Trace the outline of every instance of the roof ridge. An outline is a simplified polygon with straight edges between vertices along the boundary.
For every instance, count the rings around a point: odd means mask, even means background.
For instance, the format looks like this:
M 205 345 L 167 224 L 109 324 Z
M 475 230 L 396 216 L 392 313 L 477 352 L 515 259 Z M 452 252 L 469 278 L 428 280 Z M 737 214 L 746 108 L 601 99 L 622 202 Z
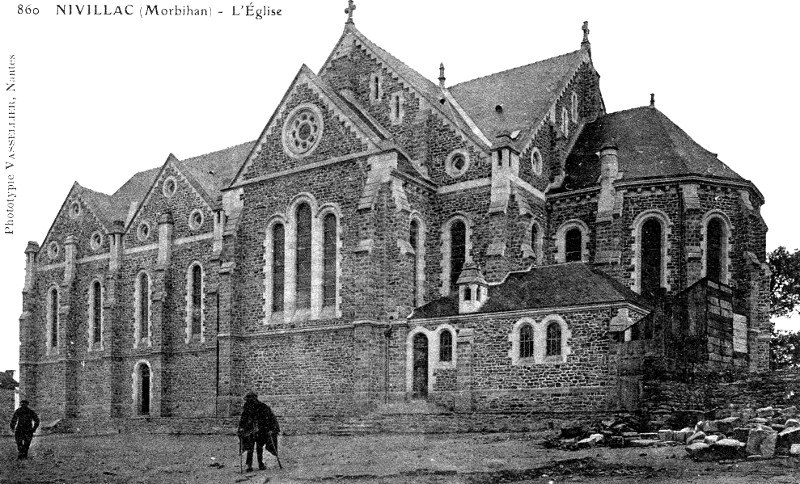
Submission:
M 581 48 L 577 50 L 562 54 L 519 66 L 506 69 L 467 80 L 448 87 L 448 89 L 452 89 L 458 86 L 472 82 L 488 78 L 494 76 L 529 67 L 548 61 L 584 52 Z
M 229 146 L 225 148 L 196 155 L 180 160 L 184 163 L 201 158 L 202 157 L 215 154 L 224 152 L 233 149 L 242 147 L 250 143 L 257 141 L 256 139 L 248 141 Z

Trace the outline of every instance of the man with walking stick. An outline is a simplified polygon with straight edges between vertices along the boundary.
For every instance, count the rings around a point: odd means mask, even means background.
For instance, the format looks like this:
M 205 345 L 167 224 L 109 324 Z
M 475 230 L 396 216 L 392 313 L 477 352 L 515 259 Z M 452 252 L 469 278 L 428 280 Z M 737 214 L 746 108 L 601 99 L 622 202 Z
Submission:
M 278 441 L 277 436 L 281 431 L 277 420 L 269 405 L 259 401 L 255 392 L 250 392 L 246 395 L 237 433 L 240 440 L 240 461 L 242 451 L 247 451 L 246 463 L 248 472 L 253 471 L 252 464 L 253 448 L 255 444 L 259 469 L 263 471 L 266 467 L 263 462 L 263 451 L 264 447 L 277 458 L 278 465 L 282 468 L 278 455 Z

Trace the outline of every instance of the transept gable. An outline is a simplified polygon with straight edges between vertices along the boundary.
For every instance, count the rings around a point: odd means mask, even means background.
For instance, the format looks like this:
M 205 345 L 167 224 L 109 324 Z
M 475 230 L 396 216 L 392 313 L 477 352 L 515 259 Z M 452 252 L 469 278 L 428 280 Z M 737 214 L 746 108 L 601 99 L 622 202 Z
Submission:
M 470 120 L 468 116 L 442 86 L 438 86 L 368 39 L 352 24 L 347 24 L 340 39 L 319 72 L 319 76 L 326 79 L 337 70 L 337 63 L 347 60 L 357 59 L 356 52 L 363 53 L 382 70 L 384 70 L 408 92 L 419 98 L 419 112 L 427 111 L 440 120 L 457 136 L 477 150 L 484 151 L 492 144 Z
M 234 178 L 232 188 L 275 173 L 297 169 L 319 163 L 377 152 L 384 149 L 387 135 L 360 114 L 327 84 L 313 73 L 307 66 L 303 65 L 256 142 L 252 150 Z

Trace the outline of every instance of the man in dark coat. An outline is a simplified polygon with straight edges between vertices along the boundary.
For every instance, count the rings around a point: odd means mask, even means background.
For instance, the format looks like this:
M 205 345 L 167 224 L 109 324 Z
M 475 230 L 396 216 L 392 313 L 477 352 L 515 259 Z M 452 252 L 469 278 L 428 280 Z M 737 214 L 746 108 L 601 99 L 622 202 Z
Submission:
M 18 449 L 18 459 L 27 459 L 29 447 L 33 436 L 40 423 L 38 415 L 34 411 L 28 407 L 28 400 L 22 400 L 19 407 L 13 415 L 10 425 L 15 434 L 15 438 Z
M 280 429 L 277 419 L 268 405 L 258 400 L 257 396 L 254 392 L 250 392 L 246 395 L 237 433 L 242 441 L 242 448 L 247 451 L 246 462 L 248 472 L 252 471 L 253 446 L 256 446 L 259 469 L 263 470 L 267 468 L 263 462 L 263 447 L 277 457 L 277 439 Z

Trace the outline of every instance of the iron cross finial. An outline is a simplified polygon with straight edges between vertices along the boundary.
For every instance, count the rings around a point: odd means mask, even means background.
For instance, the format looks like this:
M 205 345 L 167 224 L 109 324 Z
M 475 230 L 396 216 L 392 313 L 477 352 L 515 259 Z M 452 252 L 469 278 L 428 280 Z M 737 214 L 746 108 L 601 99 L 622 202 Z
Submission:
M 582 43 L 589 43 L 589 41 L 588 36 L 590 31 L 588 27 L 588 21 L 584 21 L 583 24 L 582 28 L 583 32 L 583 39 Z
M 347 23 L 353 23 L 353 12 L 356 8 L 356 6 L 353 1 L 354 0 L 348 0 L 348 7 L 344 11 L 348 16 Z

